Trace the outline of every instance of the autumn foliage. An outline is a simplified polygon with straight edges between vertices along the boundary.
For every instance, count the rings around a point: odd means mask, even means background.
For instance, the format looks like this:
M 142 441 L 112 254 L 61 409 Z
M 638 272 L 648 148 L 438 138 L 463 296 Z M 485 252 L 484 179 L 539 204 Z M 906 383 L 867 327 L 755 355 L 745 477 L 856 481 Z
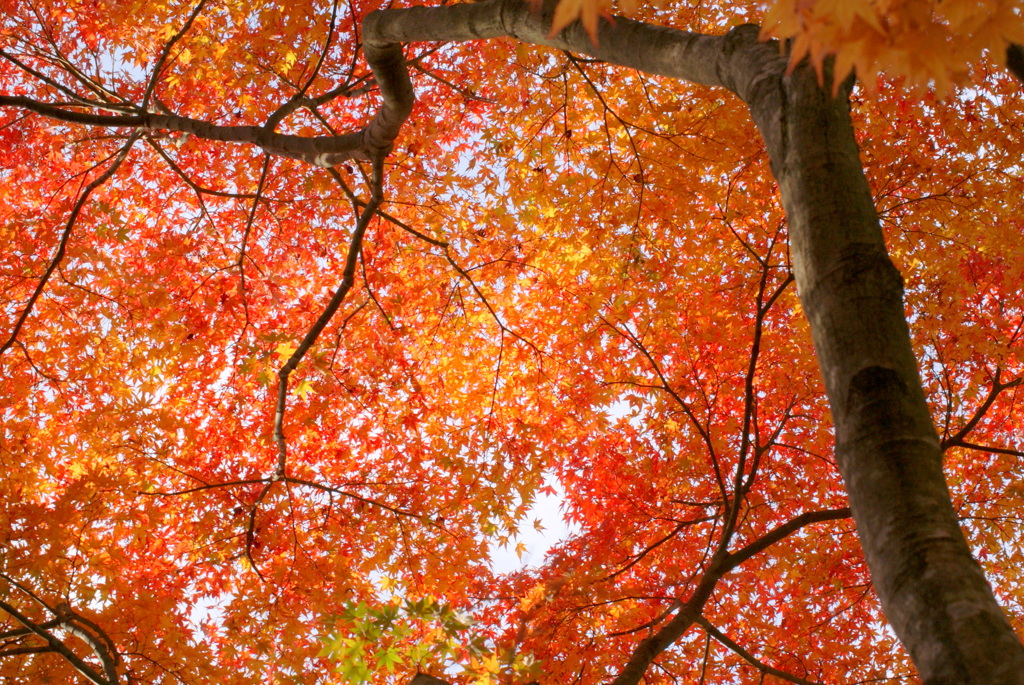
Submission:
M 743 102 L 730 93 L 510 39 L 411 43 L 405 50 L 417 101 L 387 157 L 314 160 L 287 141 L 360 131 L 382 108 L 380 89 L 363 56 L 362 23 L 375 0 L 132 2 L 125 0 L 0 0 L 0 680 L 12 683 L 408 683 L 420 671 L 454 683 L 606 683 L 618 675 L 647 639 L 702 595 L 692 626 L 656 657 L 643 682 L 911 682 L 917 673 L 880 612 L 836 464 L 829 407 L 793 275 L 787 219 L 762 141 Z M 1018 636 L 1024 628 L 1024 521 L 1024 247 L 1024 92 L 1005 69 L 1007 47 L 1024 41 L 1021 2 L 680 2 L 624 8 L 635 19 L 718 36 L 743 23 L 759 23 L 794 69 L 807 56 L 827 89 L 857 71 L 850 102 L 862 160 L 892 260 L 903 276 L 906 312 L 960 525 Z M 510 572 L 489 562 L 494 547 L 524 550 L 541 495 L 558 495 L 572 534 Z M 579 18 L 593 32 L 610 8 L 589 0 L 563 0 L 556 30 Z M 336 312 L 315 329 L 336 293 Z

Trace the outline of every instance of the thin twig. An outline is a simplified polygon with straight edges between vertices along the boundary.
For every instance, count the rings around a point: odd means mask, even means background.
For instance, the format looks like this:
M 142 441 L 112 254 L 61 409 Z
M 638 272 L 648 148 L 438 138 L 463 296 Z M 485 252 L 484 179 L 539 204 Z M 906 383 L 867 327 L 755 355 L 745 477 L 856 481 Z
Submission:
M 164 65 L 170 53 L 174 46 L 187 32 L 191 27 L 194 21 L 202 10 L 208 0 L 200 0 L 180 30 L 167 42 L 158 59 L 151 76 L 144 95 L 141 107 L 142 110 L 147 110 Z
M 619 569 L 601 579 L 603 583 L 611 580 L 625 572 L 644 559 L 650 553 L 673 538 L 684 529 L 700 523 L 704 523 L 716 519 L 718 515 L 698 517 L 694 519 L 679 521 L 675 527 L 668 533 L 654 542 L 638 553 L 634 554 L 628 563 L 624 565 Z
M 791 674 L 768 665 L 759 660 L 711 624 L 702 616 L 697 616 L 696 621 L 707 633 L 764 674 L 771 675 L 783 680 L 801 685 L 821 685 L 815 681 L 811 681 Z
M 185 172 L 152 136 L 146 136 L 146 141 L 161 157 L 182 181 L 198 195 L 213 195 L 211 196 L 233 199 L 252 199 L 257 196 L 253 194 L 235 193 L 223 191 L 218 191 L 201 186 L 189 177 Z M 279 200 L 274 200 L 264 197 L 260 199 L 264 202 L 283 202 Z
M 284 118 L 301 107 L 305 106 L 311 108 L 317 105 L 316 101 L 305 96 L 307 92 L 319 74 L 330 46 L 335 31 L 339 1 L 334 0 L 333 4 L 328 33 L 323 48 L 319 54 L 318 59 L 310 76 L 302 86 L 290 99 L 271 114 L 264 126 L 268 130 L 275 130 Z
M 75 203 L 67 221 L 58 247 L 38 285 L 19 316 L 7 340 L 0 349 L 0 357 L 12 346 L 17 336 L 31 312 L 36 302 L 41 295 L 50 277 L 60 264 L 65 255 L 67 246 L 77 219 L 90 195 L 94 190 L 110 179 L 127 156 L 131 148 L 142 133 L 136 129 L 131 135 L 107 170 L 87 185 Z
M 246 293 L 246 286 L 245 263 L 248 239 L 263 195 L 271 162 L 271 155 L 265 154 L 255 196 L 248 216 L 242 238 L 239 255 L 236 263 L 239 270 L 240 284 L 240 293 L 245 314 L 245 325 L 237 339 L 242 340 L 250 324 L 248 300 Z

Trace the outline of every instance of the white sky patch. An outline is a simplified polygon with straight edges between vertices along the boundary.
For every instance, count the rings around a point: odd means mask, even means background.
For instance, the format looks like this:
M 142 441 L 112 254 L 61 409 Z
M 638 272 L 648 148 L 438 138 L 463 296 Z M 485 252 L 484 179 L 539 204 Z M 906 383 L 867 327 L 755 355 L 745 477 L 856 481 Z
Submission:
M 564 492 L 562 487 L 554 476 L 548 474 L 543 485 L 553 487 L 555 494 L 539 493 L 536 501 L 529 510 L 520 527 L 519 533 L 503 547 L 498 542 L 492 542 L 490 554 L 491 566 L 495 573 L 513 573 L 529 567 L 537 567 L 543 564 L 547 552 L 554 546 L 577 532 L 576 527 L 565 522 L 562 507 Z M 523 545 L 521 559 L 516 549 L 519 544 Z M 534 526 L 535 520 L 540 522 L 542 530 L 537 530 Z

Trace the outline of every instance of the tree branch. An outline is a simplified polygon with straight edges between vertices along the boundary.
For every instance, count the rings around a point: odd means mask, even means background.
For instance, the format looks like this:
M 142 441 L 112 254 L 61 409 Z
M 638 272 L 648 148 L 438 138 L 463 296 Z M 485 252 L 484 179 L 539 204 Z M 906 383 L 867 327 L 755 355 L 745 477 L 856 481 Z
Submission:
M 976 410 L 972 416 L 955 435 L 944 438 L 941 443 L 942 451 L 958 446 L 966 446 L 965 440 L 985 415 L 1002 392 L 1021 384 L 1022 378 L 1017 378 L 1006 383 L 1000 382 L 1001 369 L 997 368 L 992 382 L 992 386 L 986 398 Z
M 683 635 L 701 615 L 704 605 L 711 596 L 719 580 L 742 563 L 810 523 L 850 517 L 849 509 L 844 509 L 809 512 L 800 515 L 773 530 L 735 553 L 727 553 L 719 550 L 712 559 L 691 596 L 681 604 L 677 615 L 654 634 L 641 642 L 636 648 L 627 664 L 610 685 L 635 685 L 641 681 L 646 671 L 655 658 Z
M 726 564 L 727 571 L 731 570 L 750 558 L 792 534 L 803 527 L 813 523 L 845 519 L 851 516 L 851 508 L 846 507 L 838 509 L 807 512 L 799 515 L 778 527 L 737 551 L 729 554 Z
M 141 109 L 146 110 L 152 97 L 165 63 L 170 53 L 174 46 L 188 31 L 203 8 L 208 0 L 200 0 L 182 27 L 165 45 L 157 61 L 147 86 L 143 99 Z
M 278 448 L 278 463 L 274 478 L 279 479 L 286 475 L 287 450 L 283 428 L 283 423 L 287 400 L 287 391 L 289 376 L 315 342 L 344 300 L 354 283 L 356 268 L 364 234 L 377 209 L 383 200 L 383 155 L 374 159 L 371 183 L 371 196 L 359 217 L 351 238 L 342 280 L 326 308 L 278 373 L 279 378 L 277 404 L 274 425 L 274 438 Z
M 759 670 L 762 674 L 769 675 L 800 685 L 821 685 L 818 683 L 793 675 L 770 666 L 762 662 L 745 650 L 741 646 L 717 629 L 702 616 L 695 620 L 708 634 Z
M 130 114 L 113 115 L 79 111 L 82 102 L 66 105 L 40 102 L 27 97 L 0 95 L 0 106 L 19 107 L 59 121 L 106 127 L 131 127 L 187 133 L 200 139 L 256 145 L 268 153 L 329 167 L 350 159 L 370 160 L 388 154 L 415 101 L 402 46 L 403 41 L 464 41 L 484 38 L 513 37 L 526 42 L 584 53 L 613 64 L 708 85 L 722 85 L 733 90 L 744 85 L 728 66 L 722 49 L 728 37 L 712 37 L 644 24 L 619 17 L 614 24 L 602 22 L 596 47 L 577 22 L 554 37 L 548 35 L 554 3 L 549 0 L 539 14 L 524 0 L 485 0 L 480 3 L 374 11 L 363 20 L 364 54 L 382 95 L 383 106 L 362 130 L 335 136 L 308 137 L 275 133 L 272 126 L 222 126 L 170 113 L 152 113 L 141 107 Z M 152 93 L 157 75 L 156 70 L 146 92 Z M 163 60 L 175 41 L 170 41 L 164 51 Z M 637 44 L 646 44 L 647 50 L 635 50 Z M 277 124 L 273 114 L 268 124 Z M 203 8 L 200 2 L 193 15 Z
M 49 650 L 58 654 L 62 657 L 85 677 L 96 685 L 117 685 L 118 679 L 109 679 L 100 674 L 93 668 L 79 657 L 60 640 L 54 636 L 50 632 L 23 615 L 8 603 L 0 601 L 0 608 L 7 613 L 33 633 L 45 641 Z
M 7 340 L 0 348 L 0 357 L 12 346 L 52 274 L 59 266 L 65 255 L 67 246 L 77 219 L 91 194 L 94 190 L 110 179 L 124 160 L 137 139 L 141 135 L 141 131 L 134 131 L 119 151 L 111 164 L 102 174 L 87 185 L 76 201 L 66 222 L 64 230 L 56 251 L 33 293 L 29 299 L 15 323 Z
M 373 122 L 362 130 L 337 136 L 309 137 L 276 133 L 262 126 L 223 126 L 170 113 L 157 113 L 137 111 L 130 114 L 114 115 L 77 111 L 82 105 L 74 104 L 66 105 L 41 102 L 27 97 L 0 95 L 0 106 L 17 107 L 63 122 L 111 128 L 137 128 L 185 133 L 204 140 L 255 145 L 270 154 L 295 159 L 320 166 L 329 167 L 350 159 L 370 160 L 373 154 L 387 154 L 393 139 L 385 140 Z M 394 118 L 394 112 L 386 106 L 377 117 Z
M 116 670 L 121 660 L 115 645 L 108 635 L 97 624 L 74 611 L 68 603 L 64 602 L 55 607 L 56 613 L 63 621 L 65 629 L 86 642 L 103 665 L 106 677 L 112 683 L 118 683 L 120 679 Z

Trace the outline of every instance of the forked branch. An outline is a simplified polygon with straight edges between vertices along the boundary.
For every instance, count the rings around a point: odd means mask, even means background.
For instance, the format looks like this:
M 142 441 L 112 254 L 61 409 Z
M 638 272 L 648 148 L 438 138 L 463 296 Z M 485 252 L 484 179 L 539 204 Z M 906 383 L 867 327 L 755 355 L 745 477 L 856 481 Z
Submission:
M 56 618 L 43 622 L 36 622 L 7 602 L 0 601 L 0 608 L 24 628 L 0 633 L 0 639 L 15 639 L 31 635 L 43 640 L 42 646 L 23 645 L 8 647 L 0 646 L 0 657 L 34 653 L 53 653 L 64 659 L 84 677 L 96 685 L 118 685 L 122 682 L 117 670 L 120 658 L 109 637 L 94 623 L 76 613 L 68 604 L 60 604 L 55 607 L 43 604 Z M 79 656 L 60 638 L 54 634 L 53 629 L 62 630 L 77 637 L 86 643 L 102 666 L 102 673 Z

